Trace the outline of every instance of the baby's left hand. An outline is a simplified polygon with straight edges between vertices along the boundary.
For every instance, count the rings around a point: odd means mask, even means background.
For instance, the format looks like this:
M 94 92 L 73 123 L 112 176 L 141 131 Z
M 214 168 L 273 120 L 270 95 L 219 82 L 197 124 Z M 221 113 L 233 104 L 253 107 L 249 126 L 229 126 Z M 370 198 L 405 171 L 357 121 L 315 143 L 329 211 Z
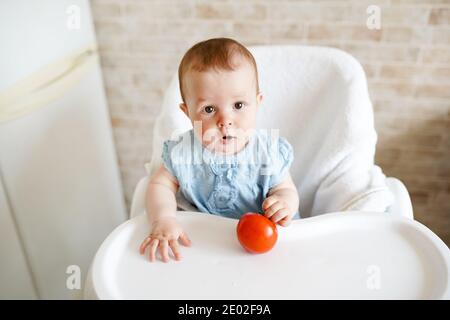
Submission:
M 283 227 L 287 227 L 291 222 L 292 218 L 295 213 L 290 208 L 285 200 L 281 196 L 277 195 L 271 195 L 264 200 L 262 206 L 263 211 L 264 209 L 264 215 L 275 223 L 277 223 Z

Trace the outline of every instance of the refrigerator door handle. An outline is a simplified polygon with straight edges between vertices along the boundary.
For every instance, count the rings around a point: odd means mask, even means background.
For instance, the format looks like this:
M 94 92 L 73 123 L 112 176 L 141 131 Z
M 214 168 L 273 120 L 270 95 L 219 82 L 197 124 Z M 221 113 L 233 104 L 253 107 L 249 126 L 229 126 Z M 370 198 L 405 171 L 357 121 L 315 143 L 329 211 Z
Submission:
M 45 66 L 40 69 L 26 78 L 18 82 L 4 91 L 0 93 L 0 123 L 13 120 L 45 106 L 51 101 L 62 95 L 80 80 L 83 74 L 97 65 L 98 53 L 95 45 L 89 45 L 63 58 Z

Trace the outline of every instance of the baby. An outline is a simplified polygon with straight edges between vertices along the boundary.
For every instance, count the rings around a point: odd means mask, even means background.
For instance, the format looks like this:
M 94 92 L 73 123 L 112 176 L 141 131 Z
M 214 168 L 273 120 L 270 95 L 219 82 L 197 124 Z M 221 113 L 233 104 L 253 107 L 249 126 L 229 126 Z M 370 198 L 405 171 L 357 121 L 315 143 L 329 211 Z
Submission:
M 162 261 L 169 262 L 169 251 L 173 252 L 173 259 L 181 260 L 179 242 L 187 247 L 192 243 L 176 218 L 177 205 L 176 194 L 179 190 L 183 196 L 200 211 L 237 219 L 246 212 L 260 212 L 281 226 L 288 226 L 292 219 L 298 215 L 299 200 L 297 190 L 288 171 L 294 157 L 292 147 L 285 139 L 263 132 L 255 131 L 257 113 L 262 99 L 259 89 L 257 67 L 252 54 L 242 45 L 235 40 L 224 38 L 217 38 L 200 42 L 187 51 L 180 64 L 178 71 L 180 89 L 182 100 L 180 108 L 192 122 L 194 128 L 182 134 L 177 140 L 165 140 L 162 155 L 163 163 L 150 179 L 146 195 L 146 207 L 152 227 L 150 234 L 141 244 L 140 251 L 142 255 L 148 246 L 150 249 L 150 261 L 155 261 L 158 249 Z

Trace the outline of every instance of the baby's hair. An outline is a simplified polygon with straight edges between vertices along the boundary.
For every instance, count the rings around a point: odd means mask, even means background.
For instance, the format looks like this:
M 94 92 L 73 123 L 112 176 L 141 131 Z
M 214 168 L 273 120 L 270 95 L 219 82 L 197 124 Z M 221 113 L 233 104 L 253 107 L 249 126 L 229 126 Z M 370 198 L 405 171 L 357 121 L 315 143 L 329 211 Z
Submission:
M 183 89 L 183 76 L 190 70 L 194 70 L 200 72 L 206 71 L 211 69 L 222 70 L 234 70 L 232 63 L 232 58 L 237 54 L 244 58 L 246 60 L 254 67 L 256 84 L 256 92 L 259 93 L 259 88 L 257 66 L 254 57 L 247 48 L 235 40 L 227 38 L 213 38 L 198 43 L 189 49 L 185 54 L 182 59 L 178 69 L 178 74 L 181 97 L 185 103 L 185 99 Z

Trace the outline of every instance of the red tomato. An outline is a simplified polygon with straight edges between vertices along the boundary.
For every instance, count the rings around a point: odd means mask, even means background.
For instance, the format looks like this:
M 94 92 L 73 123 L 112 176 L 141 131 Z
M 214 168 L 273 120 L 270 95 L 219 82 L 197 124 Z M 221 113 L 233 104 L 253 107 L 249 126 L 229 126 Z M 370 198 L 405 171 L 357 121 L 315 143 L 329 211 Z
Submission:
M 257 213 L 250 213 L 245 214 L 241 217 L 237 226 L 237 234 L 240 244 L 248 251 L 252 253 L 263 253 L 268 251 L 273 248 L 277 240 L 278 234 L 276 225 L 272 221 L 261 214 Z

